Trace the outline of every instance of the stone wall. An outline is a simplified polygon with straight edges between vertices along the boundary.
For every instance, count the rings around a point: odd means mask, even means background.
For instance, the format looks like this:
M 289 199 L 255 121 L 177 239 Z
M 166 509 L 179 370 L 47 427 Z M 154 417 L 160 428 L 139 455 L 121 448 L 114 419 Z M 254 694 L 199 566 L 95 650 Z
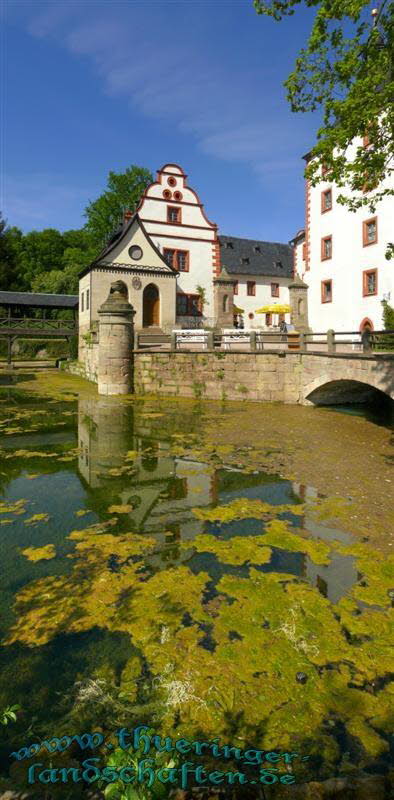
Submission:
M 134 390 L 136 394 L 158 394 L 162 395 L 221 400 L 243 400 L 308 404 L 313 403 L 363 402 L 375 388 L 394 398 L 394 356 L 326 355 L 289 352 L 209 352 L 134 351 Z M 76 362 L 66 368 L 97 383 L 98 346 L 93 344 L 85 349 L 86 370 L 83 362 Z
M 394 357 L 325 355 L 288 352 L 269 353 L 253 352 L 248 353 L 214 352 L 178 352 L 135 353 L 134 391 L 138 394 L 150 393 L 195 398 L 239 400 L 244 399 L 263 402 L 281 402 L 290 404 L 318 402 L 317 391 L 323 386 L 328 386 L 319 401 L 325 403 L 365 401 L 374 389 L 380 390 L 394 399 Z
M 150 393 L 195 398 L 239 400 L 245 399 L 266 402 L 275 402 L 298 403 L 300 396 L 301 356 L 284 357 L 274 354 L 261 355 L 253 353 L 235 353 L 211 352 L 205 353 L 158 352 L 135 354 L 135 364 L 134 387 L 136 394 Z
M 98 381 L 98 371 L 99 349 L 98 341 L 93 340 L 94 333 L 92 335 L 88 329 L 84 335 L 88 338 L 84 340 L 80 337 L 79 344 L 79 360 L 76 362 L 72 362 L 70 371 L 74 371 L 72 373 L 81 375 L 90 381 L 97 383 Z

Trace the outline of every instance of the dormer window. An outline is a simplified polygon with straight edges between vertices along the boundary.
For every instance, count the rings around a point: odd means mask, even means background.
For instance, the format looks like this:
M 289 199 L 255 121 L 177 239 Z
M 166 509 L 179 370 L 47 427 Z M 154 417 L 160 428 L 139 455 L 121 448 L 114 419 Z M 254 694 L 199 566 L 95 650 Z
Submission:
M 274 261 L 273 263 L 275 268 L 280 269 L 284 268 L 283 267 L 283 265 L 281 261 Z
M 250 262 L 250 261 L 249 257 L 242 257 L 241 259 L 241 263 L 244 264 L 249 264 Z
M 233 243 L 231 242 L 226 242 L 225 245 L 226 248 L 229 249 L 233 249 Z
M 261 249 L 260 245 L 255 245 L 254 248 L 254 252 L 259 253 L 261 253 Z

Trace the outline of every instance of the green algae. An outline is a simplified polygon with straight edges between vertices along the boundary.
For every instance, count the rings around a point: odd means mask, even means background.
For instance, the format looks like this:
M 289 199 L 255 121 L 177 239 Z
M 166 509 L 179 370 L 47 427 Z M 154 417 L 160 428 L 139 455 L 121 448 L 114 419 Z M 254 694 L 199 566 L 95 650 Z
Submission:
M 203 534 L 193 538 L 193 547 L 199 552 L 205 552 L 214 553 L 221 562 L 228 564 L 241 565 L 247 562 L 255 564 L 260 564 L 269 563 L 271 556 L 271 549 L 265 546 L 265 536 L 253 536 L 255 537 L 236 536 L 227 541 L 220 540 L 216 537 L 208 534 Z M 182 544 L 182 549 L 189 549 L 191 543 L 187 542 Z
M 199 520 L 215 521 L 225 523 L 248 518 L 259 519 L 264 519 L 268 516 L 275 516 L 284 512 L 302 515 L 303 505 L 274 505 L 255 499 L 243 498 L 239 498 L 226 505 L 207 510 L 193 507 L 192 511 Z
M 56 549 L 54 545 L 50 544 L 39 548 L 27 548 L 22 551 L 22 555 L 23 555 L 29 560 L 34 562 L 41 560 L 50 560 L 56 556 Z
M 137 707 L 130 718 L 143 719 L 154 710 L 158 730 L 165 734 L 188 737 L 196 731 L 241 742 L 248 741 L 262 747 L 307 747 L 327 775 L 346 764 L 337 741 L 327 730 L 327 719 L 341 725 L 351 741 L 357 742 L 356 762 L 365 766 L 386 753 L 393 691 L 386 678 L 391 667 L 392 621 L 389 590 L 393 588 L 392 561 L 369 544 L 345 545 L 313 538 L 308 531 L 308 520 L 338 521 L 357 534 L 359 523 L 351 520 L 360 507 L 345 497 L 276 505 L 241 497 L 226 505 L 193 509 L 194 520 L 220 523 L 256 519 L 254 536 L 235 536 L 227 541 L 206 533 L 173 545 L 179 556 L 191 551 L 215 553 L 219 562 L 235 566 L 268 564 L 271 548 L 306 554 L 316 564 L 327 565 L 335 552 L 354 557 L 360 579 L 335 606 L 305 581 L 285 572 L 263 573 L 250 567 L 249 578 L 225 574 L 215 585 L 216 596 L 207 595 L 211 579 L 206 572 L 193 573 L 186 564 L 176 564 L 165 571 L 152 569 L 160 550 L 159 537 L 167 534 L 164 519 L 155 517 L 155 535 L 129 533 L 130 521 L 113 519 L 70 532 L 68 539 L 76 548 L 68 557 L 69 571 L 64 575 L 47 575 L 32 581 L 17 592 L 15 610 L 19 615 L 5 640 L 31 652 L 50 646 L 60 635 L 87 635 L 93 629 L 126 636 L 135 649 L 117 672 L 107 659 L 97 668 L 94 658 L 88 675 L 118 686 Z M 294 462 L 288 465 L 298 451 L 293 441 L 278 447 L 278 437 L 286 438 L 277 424 L 259 445 L 256 422 L 248 446 L 237 444 L 231 439 L 227 420 L 210 415 L 204 432 L 179 431 L 183 423 L 178 411 L 170 419 L 152 404 L 144 421 L 161 434 L 173 425 L 168 452 L 206 463 L 205 473 L 214 476 L 218 465 L 243 466 L 244 475 L 275 465 L 295 476 Z M 122 495 L 106 495 L 100 507 L 105 515 L 110 503 L 121 505 Z M 105 471 L 106 477 L 127 478 L 127 471 L 117 467 Z M 277 517 L 283 514 L 295 515 L 297 528 Z M 302 670 L 308 678 L 306 684 L 298 684 L 295 675 Z M 181 477 L 202 474 L 191 466 Z M 130 461 L 136 463 L 142 453 L 132 449 Z M 107 563 L 116 555 L 118 566 L 112 572 Z M 51 545 L 26 549 L 38 553 Z M 203 642 L 208 635 L 212 650 Z M 69 457 L 56 454 L 54 461 Z
M 35 525 L 35 524 L 40 522 L 45 523 L 49 521 L 49 514 L 45 513 L 46 512 L 43 512 L 32 515 L 29 519 L 24 520 L 24 524 L 27 525 Z
M 308 554 L 315 564 L 320 564 L 324 565 L 330 563 L 331 548 L 327 543 L 317 539 L 306 539 L 296 534 L 293 529 L 287 522 L 280 520 L 273 520 L 268 522 L 265 528 L 266 532 L 264 539 L 267 546 L 275 547 L 289 551 L 302 552 Z
M 6 514 L 10 513 L 18 515 L 24 514 L 26 510 L 25 508 L 27 500 L 23 499 L 19 499 L 19 500 L 9 503 L 0 502 L 0 514 Z

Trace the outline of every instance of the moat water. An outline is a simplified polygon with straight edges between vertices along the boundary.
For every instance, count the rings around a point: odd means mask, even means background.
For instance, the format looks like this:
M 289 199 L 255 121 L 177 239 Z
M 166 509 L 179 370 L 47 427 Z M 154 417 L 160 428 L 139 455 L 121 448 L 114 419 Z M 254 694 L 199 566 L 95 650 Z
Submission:
M 392 542 L 392 432 L 387 417 L 361 409 L 319 409 L 247 404 L 223 404 L 148 398 L 104 399 L 77 379 L 41 376 L 39 380 L 0 389 L 1 466 L 0 471 L 1 602 L 0 711 L 18 703 L 17 720 L 0 727 L 1 772 L 0 789 L 25 787 L 29 760 L 20 763 L 9 754 L 42 739 L 99 730 L 109 739 L 119 727 L 145 724 L 164 737 L 210 740 L 215 737 L 239 747 L 297 752 L 310 757 L 294 766 L 298 781 L 319 780 L 360 770 L 385 773 L 389 757 L 392 652 L 390 620 L 394 585 Z M 84 797 L 84 786 L 56 787 L 50 797 Z M 87 755 L 75 750 L 52 757 L 64 766 L 77 762 Z M 40 762 L 49 763 L 50 756 L 40 753 Z M 99 755 L 106 764 L 109 757 L 104 749 Z

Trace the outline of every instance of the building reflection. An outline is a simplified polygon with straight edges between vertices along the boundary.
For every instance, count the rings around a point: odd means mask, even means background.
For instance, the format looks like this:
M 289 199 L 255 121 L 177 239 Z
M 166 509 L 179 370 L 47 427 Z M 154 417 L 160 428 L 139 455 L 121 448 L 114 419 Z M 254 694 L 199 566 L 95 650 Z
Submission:
M 347 556 L 336 553 L 335 548 L 331 555 L 329 565 L 316 565 L 309 556 L 305 556 L 303 576 L 320 591 L 320 593 L 333 603 L 337 603 L 344 594 L 352 587 L 359 577 L 355 565 L 355 560 L 353 556 Z M 338 541 L 348 546 L 354 541 L 351 535 L 338 529 L 325 526 L 316 522 L 311 513 L 306 512 L 302 519 L 303 528 L 315 537 L 321 539 L 329 544 Z M 304 502 L 317 500 L 319 496 L 315 489 L 297 483 L 293 483 L 294 494 Z
M 176 457 L 170 454 L 170 441 L 160 430 L 156 434 L 141 416 L 135 413 L 133 406 L 119 403 L 108 398 L 80 398 L 78 414 L 79 472 L 88 489 L 90 508 L 99 512 L 98 506 L 101 501 L 101 510 L 114 504 L 133 507 L 129 513 L 120 515 L 122 520 L 133 532 L 146 533 L 156 538 L 160 552 L 153 560 L 167 566 L 189 559 L 193 551 L 181 551 L 177 544 L 181 540 L 192 539 L 203 531 L 204 523 L 196 518 L 191 509 L 216 503 L 215 480 L 215 470 L 207 465 Z M 132 474 L 123 473 L 125 466 Z
M 119 515 L 118 522 L 123 531 L 145 533 L 156 538 L 157 547 L 147 560 L 154 571 L 183 563 L 193 556 L 193 539 L 203 532 L 218 533 L 225 539 L 237 535 L 252 535 L 263 532 L 263 524 L 252 519 L 239 520 L 223 525 L 198 520 L 193 512 L 194 508 L 228 504 L 241 496 L 274 504 L 292 504 L 317 499 L 317 493 L 308 487 L 262 473 L 248 473 L 234 469 L 218 469 L 206 463 L 171 455 L 171 435 L 155 420 L 147 420 L 141 408 L 109 398 L 80 397 L 78 417 L 79 471 L 87 489 L 89 506 L 101 519 L 111 505 L 128 506 L 132 509 Z M 358 580 L 353 557 L 340 555 L 333 550 L 329 565 L 316 565 L 307 554 L 273 548 L 271 561 L 257 569 L 293 574 L 306 579 L 334 604 Z M 309 512 L 293 521 L 296 527 L 305 529 L 313 536 L 329 543 L 336 540 L 346 544 L 352 541 L 350 535 L 317 523 Z M 178 547 L 181 542 L 190 541 L 190 548 Z

